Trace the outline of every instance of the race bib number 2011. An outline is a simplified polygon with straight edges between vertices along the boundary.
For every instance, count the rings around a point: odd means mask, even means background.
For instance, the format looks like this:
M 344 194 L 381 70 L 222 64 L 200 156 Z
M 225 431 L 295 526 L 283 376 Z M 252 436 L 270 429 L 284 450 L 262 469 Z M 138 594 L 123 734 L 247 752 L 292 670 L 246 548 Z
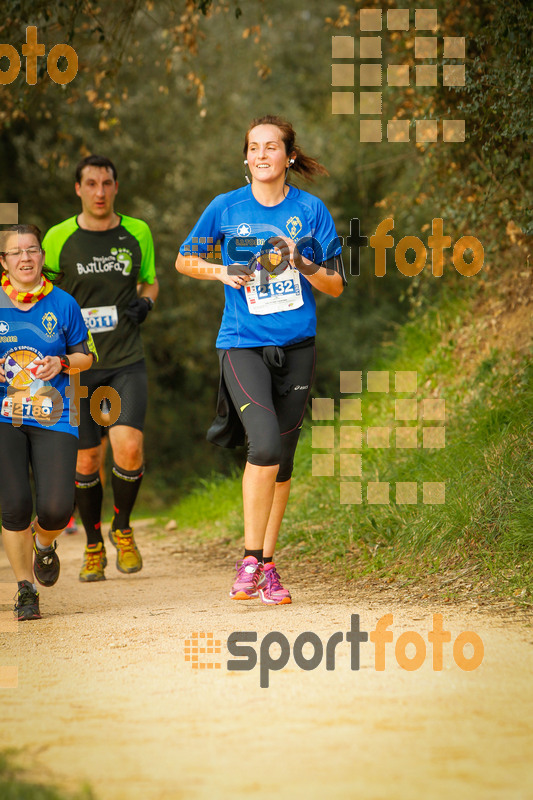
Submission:
M 114 304 L 113 306 L 108 306 L 92 308 L 82 308 L 81 310 L 86 325 L 92 334 L 113 330 L 117 327 L 118 321 L 118 315 L 117 308 Z

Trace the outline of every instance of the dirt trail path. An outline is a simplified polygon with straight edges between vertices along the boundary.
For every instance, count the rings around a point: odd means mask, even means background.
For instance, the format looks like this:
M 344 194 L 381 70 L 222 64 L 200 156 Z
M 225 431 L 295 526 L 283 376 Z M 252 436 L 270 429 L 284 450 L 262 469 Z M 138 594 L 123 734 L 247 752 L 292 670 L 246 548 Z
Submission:
M 228 565 L 189 551 L 176 557 L 176 540 L 156 541 L 147 527 L 137 527 L 146 566 L 139 575 L 124 577 L 109 563 L 106 582 L 87 586 L 77 579 L 83 544 L 81 535 L 60 538 L 62 574 L 56 588 L 41 590 L 43 620 L 19 625 L 18 633 L 2 634 L 0 665 L 18 665 L 18 689 L 0 689 L 0 747 L 20 747 L 40 776 L 72 789 L 89 780 L 99 800 L 172 800 L 180 798 L 334 798 L 454 800 L 525 800 L 533 797 L 533 629 L 525 623 L 467 609 L 386 604 L 382 594 L 357 596 L 350 590 L 294 572 L 287 581 L 295 599 L 293 606 L 266 607 L 257 602 L 231 602 L 227 596 L 231 574 Z M 292 645 L 298 633 L 313 630 L 325 643 L 335 631 L 347 632 L 354 613 L 361 614 L 361 630 L 372 631 L 381 616 L 393 613 L 394 644 L 386 644 L 386 669 L 379 673 L 374 668 L 374 645 L 361 645 L 361 670 L 350 670 L 350 648 L 345 640 L 337 646 L 336 671 L 326 671 L 324 661 L 313 671 L 302 671 L 291 657 L 284 670 L 270 673 L 270 688 L 259 688 L 259 671 L 228 671 L 226 640 L 231 631 L 258 631 L 257 652 L 264 636 L 274 629 L 283 633 Z M 423 667 L 410 673 L 396 664 L 395 643 L 402 630 L 417 631 L 427 640 L 434 612 L 442 612 L 453 641 L 462 630 L 473 630 L 483 639 L 485 654 L 482 666 L 471 672 L 462 671 L 453 660 L 452 645 L 444 645 L 444 670 L 433 672 L 430 646 Z M 221 656 L 204 655 L 206 662 L 220 661 L 221 668 L 192 669 L 184 657 L 184 645 L 193 632 L 213 632 L 222 645 Z M 0 582 L 12 581 L 5 555 L 0 550 Z M 311 645 L 305 646 L 304 656 L 312 656 Z

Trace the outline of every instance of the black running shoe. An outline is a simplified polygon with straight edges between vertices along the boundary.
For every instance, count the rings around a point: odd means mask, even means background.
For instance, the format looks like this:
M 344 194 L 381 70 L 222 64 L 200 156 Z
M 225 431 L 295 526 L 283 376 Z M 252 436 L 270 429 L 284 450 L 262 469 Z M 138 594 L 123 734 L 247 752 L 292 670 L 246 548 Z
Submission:
M 34 562 L 33 567 L 36 580 L 42 585 L 47 587 L 51 587 L 57 582 L 60 572 L 60 562 L 56 550 L 56 544 L 55 540 L 49 550 L 40 550 L 37 546 L 35 540 L 36 534 L 34 530 L 33 533 Z
M 18 583 L 18 591 L 16 597 L 16 603 L 14 607 L 14 613 L 18 621 L 41 619 L 39 607 L 39 593 L 33 589 L 33 585 L 28 581 L 25 580 Z

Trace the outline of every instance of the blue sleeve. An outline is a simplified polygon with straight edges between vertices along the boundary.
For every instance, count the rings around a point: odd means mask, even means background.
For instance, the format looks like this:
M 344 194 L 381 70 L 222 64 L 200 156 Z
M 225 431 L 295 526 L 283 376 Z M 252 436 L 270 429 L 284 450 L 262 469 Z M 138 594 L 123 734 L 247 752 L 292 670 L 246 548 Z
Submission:
M 68 294 L 68 306 L 66 316 L 66 320 L 65 337 L 67 346 L 71 346 L 79 344 L 86 341 L 88 337 L 87 328 L 78 303 Z
M 342 242 L 337 234 L 332 216 L 322 201 L 315 197 L 316 205 L 314 212 L 314 222 L 312 226 L 313 232 L 313 263 L 320 264 L 325 261 L 341 254 L 342 250 Z
M 220 222 L 222 210 L 221 196 L 218 196 L 209 204 L 200 217 L 190 233 L 181 246 L 179 252 L 183 255 L 188 255 L 213 256 L 216 242 L 221 238 L 220 227 Z

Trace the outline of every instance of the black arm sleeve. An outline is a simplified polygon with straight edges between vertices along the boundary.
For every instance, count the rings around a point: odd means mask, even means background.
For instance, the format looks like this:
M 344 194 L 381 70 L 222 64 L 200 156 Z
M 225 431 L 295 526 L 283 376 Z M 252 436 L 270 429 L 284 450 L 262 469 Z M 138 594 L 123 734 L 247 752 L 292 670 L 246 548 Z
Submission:
M 71 345 L 67 346 L 66 350 L 66 354 L 69 355 L 75 353 L 82 353 L 87 355 L 91 355 L 91 352 L 89 348 L 87 340 L 75 345 Z
M 327 259 L 319 265 L 323 267 L 329 272 L 335 272 L 339 273 L 343 281 L 343 285 L 347 285 L 347 284 L 342 257 L 342 255 L 338 255 L 331 258 Z

